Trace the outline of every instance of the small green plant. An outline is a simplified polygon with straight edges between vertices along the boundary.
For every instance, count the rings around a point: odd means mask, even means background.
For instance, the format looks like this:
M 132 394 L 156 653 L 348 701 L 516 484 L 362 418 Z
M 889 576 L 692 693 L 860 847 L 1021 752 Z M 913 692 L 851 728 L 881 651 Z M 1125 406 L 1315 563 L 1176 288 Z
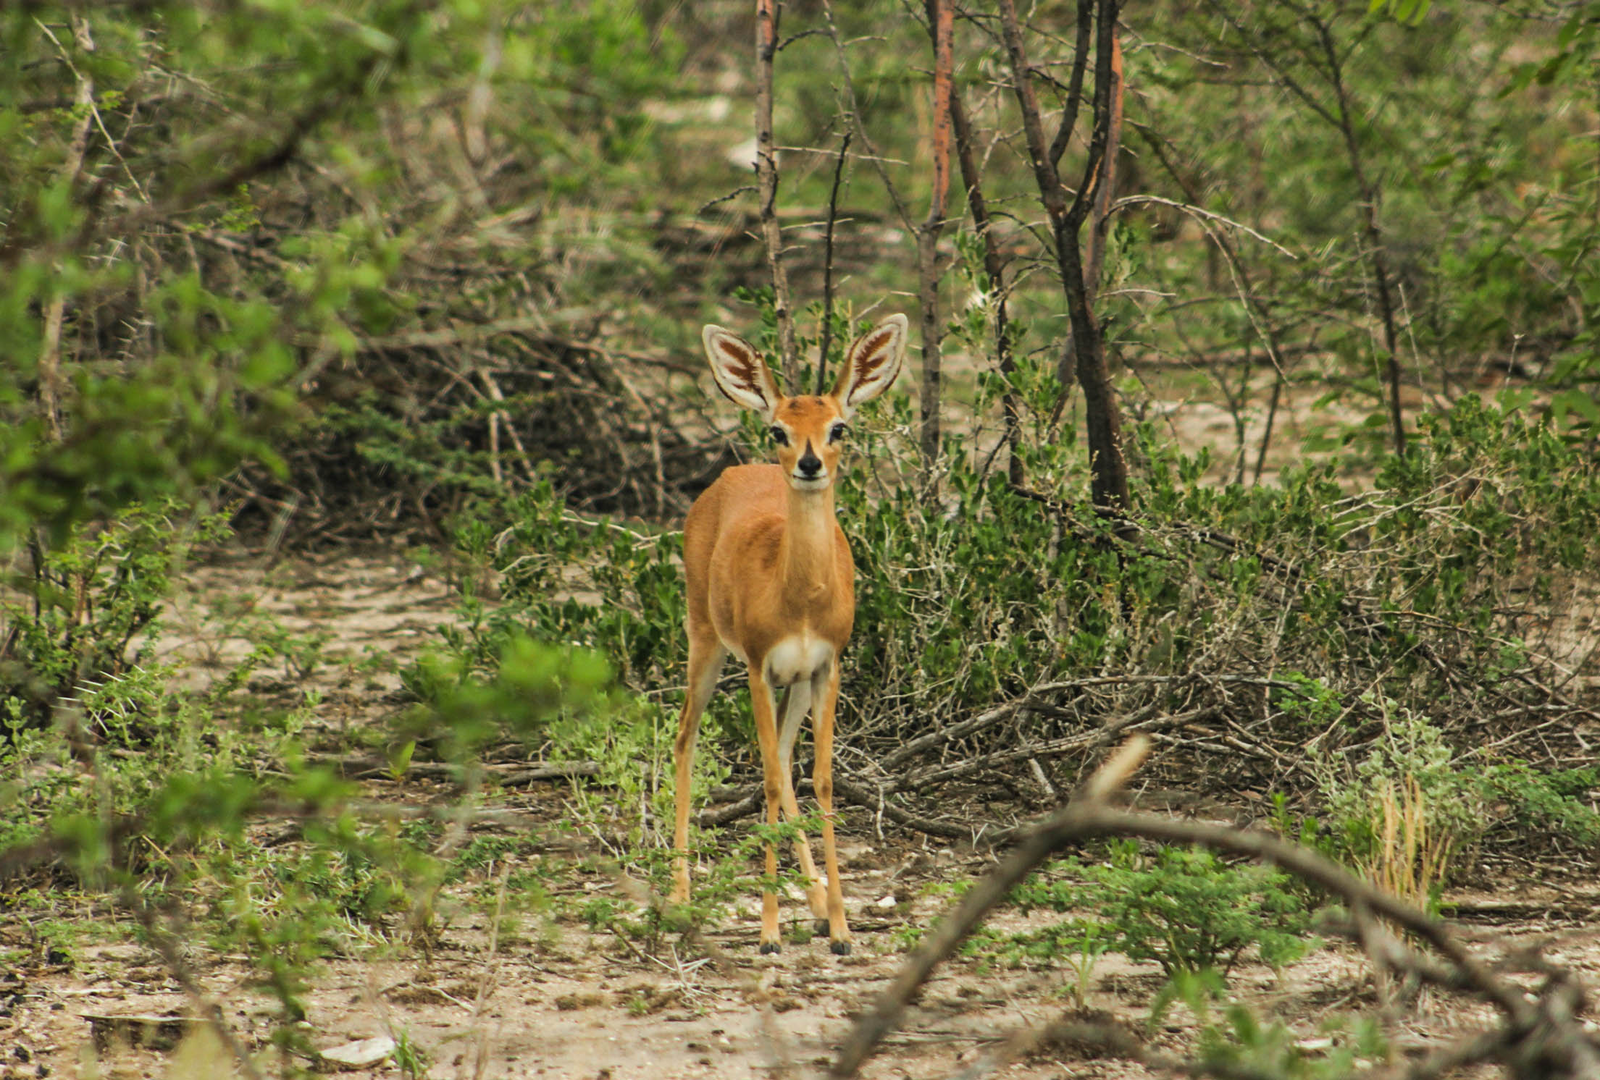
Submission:
M 1287 1080 L 1339 1080 L 1356 1074 L 1359 1060 L 1383 1060 L 1387 1052 L 1379 1020 L 1361 1019 L 1348 1032 L 1336 1019 L 1325 1023 L 1321 1029 L 1328 1038 L 1326 1053 L 1305 1050 L 1303 1040 L 1280 1019 L 1265 1023 L 1250 1007 L 1236 1002 L 1223 1002 L 1219 1016 L 1213 1004 L 1223 998 L 1226 987 L 1214 971 L 1177 972 L 1153 1002 L 1150 1025 L 1160 1025 L 1174 1004 L 1186 1005 L 1196 1021 L 1198 1060 L 1206 1070 L 1220 1075 L 1278 1077 Z
M 1471 866 L 1477 844 L 1493 819 L 1482 770 L 1464 767 L 1436 727 L 1419 714 L 1386 699 L 1377 702 L 1386 720 L 1378 742 L 1353 769 L 1326 755 L 1319 760 L 1319 781 L 1341 844 L 1343 858 L 1381 888 L 1422 907 L 1436 907 L 1440 890 L 1451 874 Z
M 1060 966 L 1069 976 L 1060 991 L 1079 1009 L 1085 1008 L 1094 971 L 1101 957 L 1111 949 L 1111 935 L 1104 924 L 1093 919 L 1070 917 L 1042 928 L 1007 934 L 981 930 L 968 937 L 963 952 L 979 960 L 981 969 L 994 962 L 1014 967 L 1033 965 Z
M 1291 889 L 1288 876 L 1266 865 L 1228 865 L 1208 850 L 1164 846 L 1147 856 L 1133 840 L 1113 842 L 1108 863 L 1084 866 L 1072 859 L 1058 868 L 1064 875 L 1048 881 L 1031 880 L 1016 891 L 1015 900 L 1025 911 L 1037 907 L 1060 911 L 1091 910 L 1104 921 L 1093 935 L 1076 927 L 1062 939 L 1078 954 L 1077 970 L 1109 948 L 1136 960 L 1154 960 L 1168 976 L 1214 969 L 1223 979 L 1246 952 L 1253 949 L 1262 962 L 1277 968 L 1302 956 L 1311 918 L 1302 896 Z
M 542 846 L 537 838 L 525 835 L 473 835 L 454 854 L 445 878 L 448 883 L 487 873 L 492 866 L 512 858 L 537 856 Z
M 1287 714 L 1304 720 L 1309 728 L 1320 730 L 1336 719 L 1343 710 L 1338 694 L 1323 679 L 1310 677 L 1294 671 L 1277 672 L 1277 679 L 1282 685 L 1274 688 L 1275 705 Z
M 403 1026 L 391 1032 L 395 1045 L 392 1056 L 396 1066 L 407 1080 L 425 1080 L 428 1074 L 427 1068 L 428 1062 L 427 1055 L 412 1039 L 408 1028 Z
M 1087 999 L 1090 982 L 1097 962 L 1110 948 L 1110 937 L 1102 924 L 1088 920 L 1080 920 L 1077 925 L 1071 927 L 1063 957 L 1072 979 L 1067 988 L 1075 1007 L 1081 1010 L 1087 1007 Z
M 284 626 L 281 621 L 269 614 L 247 620 L 238 632 L 266 654 L 281 661 L 285 678 L 294 681 L 303 681 L 313 676 L 325 661 L 325 646 L 335 637 L 331 632 L 319 630 L 296 632 Z
M 47 919 L 28 924 L 27 931 L 31 941 L 31 961 L 49 966 L 69 966 L 74 965 L 82 943 L 82 927 L 76 927 L 63 920 Z

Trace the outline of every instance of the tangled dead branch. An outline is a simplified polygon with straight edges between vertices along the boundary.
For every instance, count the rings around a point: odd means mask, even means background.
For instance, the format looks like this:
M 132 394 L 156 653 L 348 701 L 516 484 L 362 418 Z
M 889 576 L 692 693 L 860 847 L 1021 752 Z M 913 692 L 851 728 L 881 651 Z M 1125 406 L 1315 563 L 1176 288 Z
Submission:
M 319 417 L 285 453 L 289 474 L 280 481 L 261 469 L 247 470 L 233 479 L 234 493 L 267 515 L 294 499 L 297 538 L 322 542 L 390 534 L 411 524 L 437 523 L 495 486 L 509 493 L 549 480 L 566 490 L 570 502 L 585 509 L 659 518 L 673 515 L 731 459 L 709 430 L 669 408 L 667 394 L 647 398 L 634 383 L 666 380 L 682 371 L 676 363 L 620 352 L 605 344 L 599 322 L 557 329 L 545 318 L 494 319 L 485 311 L 480 322 L 366 342 L 342 369 L 325 373 L 307 387 Z

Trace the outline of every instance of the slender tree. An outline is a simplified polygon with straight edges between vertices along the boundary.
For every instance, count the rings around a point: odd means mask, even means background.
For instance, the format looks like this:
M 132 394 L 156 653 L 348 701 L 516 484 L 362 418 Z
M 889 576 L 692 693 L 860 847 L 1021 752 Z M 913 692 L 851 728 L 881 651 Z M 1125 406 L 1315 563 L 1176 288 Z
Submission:
M 1122 451 L 1120 416 L 1110 381 L 1100 326 L 1094 309 L 1095 283 L 1089 279 L 1080 242 L 1082 228 L 1090 214 L 1105 160 L 1113 152 L 1114 101 L 1120 93 L 1114 41 L 1119 0 L 1079 0 L 1077 43 L 1062 120 L 1054 138 L 1047 142 L 1023 33 L 1013 0 L 999 0 L 1001 26 L 1034 177 L 1049 221 L 1069 319 L 1074 372 L 1083 393 L 1094 505 L 1105 510 L 1126 508 L 1129 501 L 1126 462 Z M 1092 33 L 1095 43 L 1093 128 L 1082 178 L 1070 202 L 1059 172 L 1059 162 L 1077 122 Z
M 755 120 L 757 151 L 756 168 L 759 193 L 759 221 L 770 275 L 773 283 L 779 354 L 786 388 L 793 390 L 801 385 L 803 370 L 796 342 L 790 289 L 783 261 L 783 242 L 776 212 L 780 176 L 773 133 L 773 82 L 781 6 L 778 0 L 756 0 L 756 101 Z
M 938 242 L 945 222 L 945 204 L 949 185 L 953 70 L 953 0 L 927 0 L 927 12 L 934 56 L 933 107 L 931 155 L 931 190 L 927 214 L 917 234 L 923 365 L 920 401 L 920 443 L 924 488 L 934 483 L 941 442 L 941 330 L 939 304 Z

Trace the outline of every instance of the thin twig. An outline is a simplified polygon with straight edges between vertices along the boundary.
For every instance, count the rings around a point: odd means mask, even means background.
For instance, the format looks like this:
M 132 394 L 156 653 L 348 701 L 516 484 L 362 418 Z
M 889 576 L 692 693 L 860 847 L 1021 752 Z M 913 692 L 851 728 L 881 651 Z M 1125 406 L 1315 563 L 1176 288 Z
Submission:
M 1155 204 L 1168 206 L 1193 216 L 1217 222 L 1244 233 L 1261 242 L 1270 246 L 1291 260 L 1299 259 L 1294 253 L 1268 236 L 1245 224 L 1191 203 L 1180 202 L 1149 194 L 1141 194 L 1118 198 L 1110 210 L 1114 212 L 1140 205 Z M 1147 138 L 1151 138 L 1148 132 L 1143 132 Z
M 1020 407 L 1014 384 L 1015 362 L 1009 319 L 1008 288 L 1005 279 L 1005 265 L 983 191 L 981 173 L 977 165 L 973 134 L 960 95 L 952 91 L 950 106 L 956 151 L 975 231 L 984 245 L 984 269 L 994 313 L 993 337 L 997 369 L 1007 385 L 1001 401 L 1004 426 L 1003 442 L 1008 452 L 1008 482 L 1018 486 L 1025 482 L 1024 468 L 1019 452 L 1021 430 Z
M 61 410 L 65 382 L 60 371 L 61 339 L 67 298 L 59 285 L 46 305 L 43 332 L 43 344 L 37 361 L 40 412 L 44 415 L 50 443 L 60 443 L 63 437 Z M 75 77 L 74 104 L 80 114 L 74 125 L 62 176 L 69 187 L 75 187 L 84 167 L 94 106 L 95 85 L 92 77 L 79 69 L 50 27 L 36 17 L 34 21 L 55 46 L 63 61 Z M 88 22 L 75 13 L 72 17 L 75 42 L 87 53 L 95 50 Z
M 826 372 L 832 335 L 834 248 L 834 241 L 838 201 L 849 146 L 854 134 L 852 130 L 845 130 L 836 159 L 832 185 L 830 191 L 825 239 L 823 276 L 823 308 L 815 393 L 820 396 L 826 392 Z

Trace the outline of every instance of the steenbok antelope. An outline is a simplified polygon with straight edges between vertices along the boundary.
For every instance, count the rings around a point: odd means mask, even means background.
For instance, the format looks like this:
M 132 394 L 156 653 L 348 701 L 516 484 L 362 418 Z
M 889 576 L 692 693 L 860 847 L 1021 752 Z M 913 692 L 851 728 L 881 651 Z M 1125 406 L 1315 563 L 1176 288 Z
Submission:
M 797 836 L 796 851 L 807 880 L 812 915 L 827 922 L 832 952 L 843 955 L 851 951 L 835 847 L 831 770 L 833 727 L 840 682 L 839 661 L 852 630 L 854 611 L 854 564 L 848 542 L 835 517 L 834 490 L 847 423 L 857 407 L 883 393 L 896 380 L 904 358 L 908 326 L 906 316 L 895 313 L 852 343 L 833 391 L 825 396 L 783 396 L 766 362 L 751 345 L 723 327 L 706 325 L 702 337 L 718 389 L 737 404 L 761 414 L 775 443 L 778 463 L 730 467 L 695 501 L 685 522 L 683 555 L 687 584 L 688 685 L 675 746 L 676 804 L 673 902 L 686 902 L 690 893 L 687 852 L 691 762 L 702 712 L 716 685 L 725 658 L 731 651 L 747 668 L 763 776 L 768 824 L 799 815 L 792 779 L 792 755 L 800 724 L 809 710 L 814 715 L 814 790 L 822 812 L 826 884 L 819 881 L 806 837 Z M 777 899 L 769 884 L 763 898 L 760 952 L 780 951 Z M 769 842 L 764 864 L 769 883 L 776 875 L 776 853 Z M 786 690 L 780 729 L 775 694 Z

